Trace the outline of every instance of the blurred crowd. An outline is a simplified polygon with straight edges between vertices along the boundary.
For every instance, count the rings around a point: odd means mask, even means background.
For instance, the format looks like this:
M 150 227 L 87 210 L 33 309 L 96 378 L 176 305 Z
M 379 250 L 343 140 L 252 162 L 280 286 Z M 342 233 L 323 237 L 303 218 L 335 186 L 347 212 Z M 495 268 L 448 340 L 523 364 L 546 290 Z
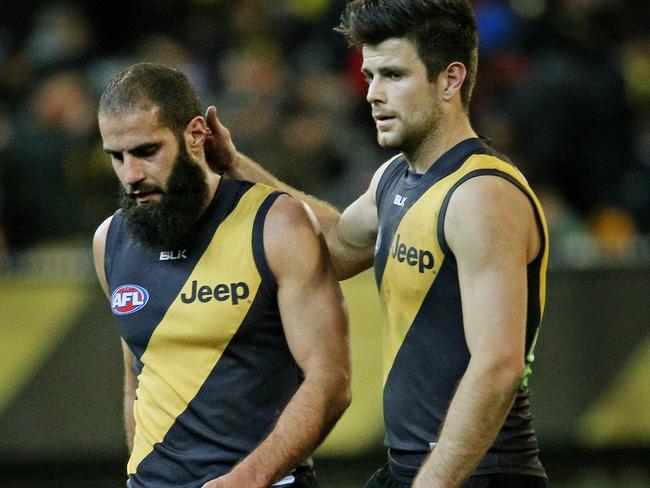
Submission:
M 138 61 L 162 62 L 184 71 L 194 83 L 205 106 L 214 102 L 240 149 L 287 182 L 342 207 L 365 190 L 376 167 L 391 154 L 377 147 L 365 95 L 366 84 L 360 73 L 360 53 L 348 49 L 334 30 L 345 0 L 117 0 L 110 2 L 24 0 L 3 5 L 0 15 L 0 252 L 10 257 L 31 250 L 55 246 L 88 247 L 95 227 L 116 209 L 117 183 L 101 144 L 95 116 L 98 98 L 107 82 L 122 69 Z M 551 225 L 553 261 L 570 266 L 650 258 L 650 184 L 650 7 L 645 1 L 599 0 L 475 0 L 481 42 L 478 80 L 471 111 L 475 128 L 522 169 L 542 199 Z

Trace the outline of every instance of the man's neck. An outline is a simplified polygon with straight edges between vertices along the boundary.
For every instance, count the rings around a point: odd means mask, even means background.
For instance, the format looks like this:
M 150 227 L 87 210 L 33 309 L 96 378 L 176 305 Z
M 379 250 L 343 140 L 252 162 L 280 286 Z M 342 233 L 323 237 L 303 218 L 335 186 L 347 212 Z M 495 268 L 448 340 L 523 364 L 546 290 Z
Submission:
M 413 151 L 404 151 L 410 167 L 414 172 L 423 174 L 445 153 L 450 149 L 462 141 L 471 138 L 477 137 L 476 132 L 472 128 L 467 116 L 464 112 L 453 118 L 443 118 L 439 126 Z
M 208 171 L 206 174 L 206 182 L 208 186 L 208 193 L 205 206 L 206 210 L 210 204 L 213 200 L 218 189 L 219 184 L 221 180 L 221 176 L 213 171 Z

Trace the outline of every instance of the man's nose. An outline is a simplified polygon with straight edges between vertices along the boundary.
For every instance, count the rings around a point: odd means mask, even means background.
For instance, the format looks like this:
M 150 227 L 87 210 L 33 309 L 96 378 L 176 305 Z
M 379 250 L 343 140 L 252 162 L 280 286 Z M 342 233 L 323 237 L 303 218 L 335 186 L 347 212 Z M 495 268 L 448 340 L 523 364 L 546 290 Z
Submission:
M 385 93 L 377 77 L 376 77 L 369 83 L 368 87 L 366 99 L 370 104 L 377 103 L 385 103 Z
M 146 177 L 142 161 L 138 158 L 125 153 L 122 168 L 122 172 L 123 182 L 128 185 L 133 185 L 145 179 Z

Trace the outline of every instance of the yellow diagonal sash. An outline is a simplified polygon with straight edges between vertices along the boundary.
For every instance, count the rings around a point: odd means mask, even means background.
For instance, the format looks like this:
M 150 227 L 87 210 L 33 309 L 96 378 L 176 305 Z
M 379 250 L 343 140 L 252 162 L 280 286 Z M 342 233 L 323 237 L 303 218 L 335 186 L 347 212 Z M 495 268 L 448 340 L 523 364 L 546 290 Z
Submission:
M 172 426 L 201 388 L 245 318 L 262 280 L 254 262 L 252 244 L 252 229 L 257 209 L 272 190 L 258 184 L 246 192 L 236 207 L 217 229 L 212 240 L 178 295 L 155 330 L 141 359 L 144 366 L 138 378 L 137 399 L 134 405 L 136 428 L 133 451 L 128 464 L 128 473 L 133 474 L 142 460 L 152 452 L 154 445 L 161 442 Z M 248 289 L 248 297 L 235 300 L 226 298 L 236 283 L 245 283 Z M 204 290 L 203 301 L 197 299 L 190 303 L 185 303 L 192 294 L 193 287 Z M 214 293 L 206 293 L 209 286 Z

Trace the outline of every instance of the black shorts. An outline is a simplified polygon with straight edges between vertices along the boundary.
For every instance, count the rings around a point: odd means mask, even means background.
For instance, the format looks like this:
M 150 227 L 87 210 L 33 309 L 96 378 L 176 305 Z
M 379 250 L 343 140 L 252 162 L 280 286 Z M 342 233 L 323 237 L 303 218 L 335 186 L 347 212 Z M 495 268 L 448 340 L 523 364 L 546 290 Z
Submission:
M 462 488 L 545 488 L 547 485 L 547 480 L 541 477 L 515 474 L 493 474 L 470 477 L 462 486 Z M 412 484 L 402 482 L 393 477 L 390 471 L 388 464 L 386 464 L 374 474 L 366 484 L 364 488 L 408 488 Z
M 309 467 L 302 467 L 295 470 L 292 474 L 272 485 L 273 488 L 318 488 L 318 484 L 313 469 Z M 131 488 L 131 484 L 127 481 L 126 487 Z

